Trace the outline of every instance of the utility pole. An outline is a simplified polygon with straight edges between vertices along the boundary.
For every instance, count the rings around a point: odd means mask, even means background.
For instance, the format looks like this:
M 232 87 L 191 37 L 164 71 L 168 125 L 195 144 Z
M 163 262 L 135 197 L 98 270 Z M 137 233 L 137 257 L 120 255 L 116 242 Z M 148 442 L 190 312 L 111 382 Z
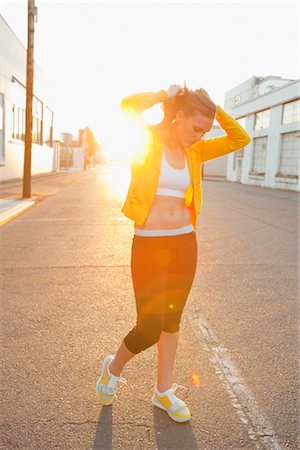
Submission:
M 35 7 L 34 0 L 28 0 L 28 34 L 27 57 L 26 93 L 26 124 L 25 137 L 24 160 L 23 185 L 23 198 L 31 198 L 31 161 L 32 139 L 32 110 L 33 88 L 33 71 L 34 63 L 33 59 L 34 41 L 34 31 Z

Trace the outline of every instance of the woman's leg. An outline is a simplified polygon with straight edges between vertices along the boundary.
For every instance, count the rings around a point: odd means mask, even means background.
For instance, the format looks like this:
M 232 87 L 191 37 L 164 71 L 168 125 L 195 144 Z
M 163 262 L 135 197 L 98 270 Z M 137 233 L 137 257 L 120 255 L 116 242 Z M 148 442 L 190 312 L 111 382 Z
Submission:
M 116 376 L 120 376 L 121 373 L 123 368 L 127 362 L 135 356 L 135 353 L 131 353 L 127 348 L 124 343 L 124 341 L 123 340 L 116 354 L 114 359 L 110 364 L 109 369 L 112 374 Z
M 136 304 L 137 317 L 136 324 L 124 338 L 114 358 L 109 367 L 113 375 L 120 376 L 122 370 L 126 363 L 137 354 L 158 342 L 164 322 L 164 305 L 163 298 L 166 285 L 167 273 L 167 265 L 169 260 L 166 256 L 161 245 L 161 241 L 154 238 L 135 238 L 133 239 L 131 259 L 131 271 Z
M 158 350 L 157 389 L 162 392 L 172 387 L 172 379 L 176 354 L 179 338 L 179 331 L 181 316 L 191 288 L 196 270 L 197 262 L 197 242 L 194 233 L 187 235 L 179 235 L 177 239 L 170 240 L 173 250 L 173 257 L 171 262 L 169 268 L 165 300 L 165 313 L 164 326 L 157 346 Z
M 159 392 L 163 392 L 168 389 L 172 386 L 172 378 L 177 347 L 179 339 L 179 331 L 175 333 L 169 333 L 162 330 L 159 342 L 157 343 L 158 351 L 157 383 L 157 388 Z

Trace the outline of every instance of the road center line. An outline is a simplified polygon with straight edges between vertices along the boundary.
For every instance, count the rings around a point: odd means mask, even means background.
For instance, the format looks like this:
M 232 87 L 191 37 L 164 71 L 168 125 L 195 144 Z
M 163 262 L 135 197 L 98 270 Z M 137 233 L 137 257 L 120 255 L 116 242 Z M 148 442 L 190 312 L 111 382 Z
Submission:
M 200 329 L 204 338 L 204 349 L 210 353 L 209 359 L 212 363 L 216 373 L 229 394 L 231 402 L 241 421 L 246 426 L 250 438 L 257 443 L 259 449 L 264 448 L 272 450 L 283 450 L 278 441 L 272 428 L 263 415 L 252 393 L 246 384 L 243 378 L 234 364 L 230 359 L 228 350 L 221 343 L 206 320 L 203 315 L 198 313 L 194 320 Z

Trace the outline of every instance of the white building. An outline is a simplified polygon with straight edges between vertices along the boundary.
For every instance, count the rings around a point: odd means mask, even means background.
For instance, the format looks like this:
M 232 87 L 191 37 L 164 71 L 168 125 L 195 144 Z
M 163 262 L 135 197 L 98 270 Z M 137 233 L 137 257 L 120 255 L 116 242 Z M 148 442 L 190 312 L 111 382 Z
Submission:
M 24 152 L 25 126 L 26 84 L 26 63 L 27 51 L 1 15 L 0 16 L 0 181 L 17 178 L 23 178 Z M 32 175 L 56 170 L 57 160 L 57 150 L 54 145 L 53 138 L 53 124 L 54 116 L 51 98 L 53 98 L 51 85 L 37 64 L 34 62 L 33 113 L 32 173 Z
M 211 160 L 202 164 L 202 173 L 203 179 L 207 179 L 211 177 L 215 178 L 226 179 L 227 171 L 227 167 L 228 155 L 227 155 Z M 214 124 L 210 132 L 205 135 L 205 139 L 208 139 L 225 135 L 224 131 L 221 128 L 218 124 Z
M 232 153 L 227 156 L 227 179 L 231 181 L 279 189 L 300 191 L 299 173 L 300 137 L 300 80 L 289 80 L 278 77 L 269 76 L 264 78 L 260 77 L 253 77 L 226 93 L 224 109 L 240 121 L 252 139 L 246 148 Z

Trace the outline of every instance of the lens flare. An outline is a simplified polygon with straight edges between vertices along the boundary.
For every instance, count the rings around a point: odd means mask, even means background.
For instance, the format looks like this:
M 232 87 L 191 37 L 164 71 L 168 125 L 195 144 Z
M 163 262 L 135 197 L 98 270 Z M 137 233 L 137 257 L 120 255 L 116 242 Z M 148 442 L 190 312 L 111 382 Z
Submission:
M 191 379 L 192 377 L 192 384 L 196 387 L 198 388 L 200 386 L 200 382 L 198 374 L 196 372 L 192 372 Z
M 164 115 L 163 114 L 162 108 L 160 104 L 155 104 L 155 105 L 148 109 L 142 112 L 141 116 L 142 118 L 147 124 L 152 125 L 156 125 L 163 120 Z
M 145 124 L 138 115 L 128 113 L 123 117 L 122 140 L 122 150 L 123 154 L 127 157 L 127 162 L 131 162 L 139 164 L 143 164 L 144 161 L 147 156 L 150 140 L 151 138 L 149 130 Z

